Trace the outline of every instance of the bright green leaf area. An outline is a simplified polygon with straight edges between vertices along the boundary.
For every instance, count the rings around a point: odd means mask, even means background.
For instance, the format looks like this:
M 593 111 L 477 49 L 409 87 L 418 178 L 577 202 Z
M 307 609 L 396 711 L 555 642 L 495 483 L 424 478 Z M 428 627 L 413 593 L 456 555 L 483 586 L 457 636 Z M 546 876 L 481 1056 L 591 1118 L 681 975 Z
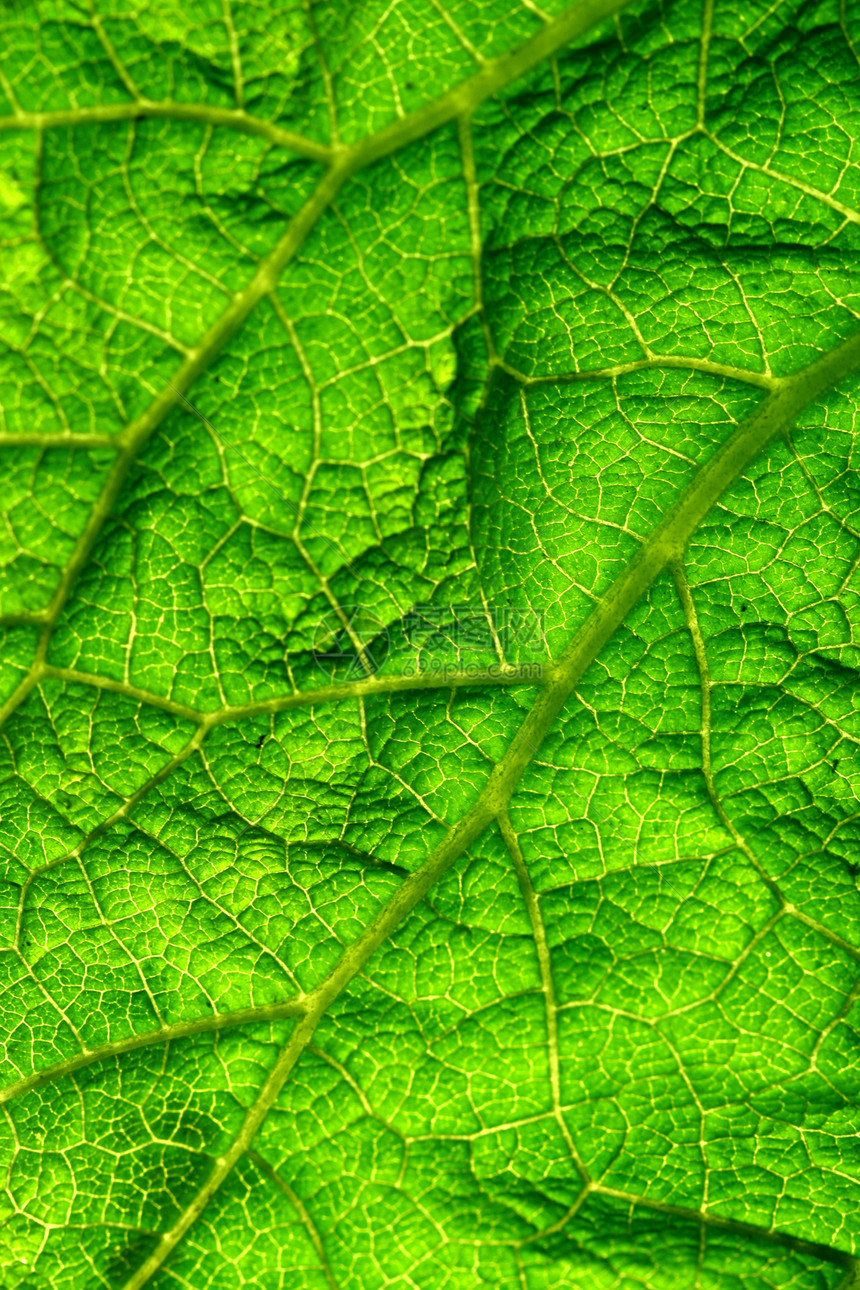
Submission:
M 0 1287 L 7 1290 L 843 1290 L 860 1284 L 860 544 L 860 0 L 271 0 L 8 0 L 0 14 L 0 639 Z

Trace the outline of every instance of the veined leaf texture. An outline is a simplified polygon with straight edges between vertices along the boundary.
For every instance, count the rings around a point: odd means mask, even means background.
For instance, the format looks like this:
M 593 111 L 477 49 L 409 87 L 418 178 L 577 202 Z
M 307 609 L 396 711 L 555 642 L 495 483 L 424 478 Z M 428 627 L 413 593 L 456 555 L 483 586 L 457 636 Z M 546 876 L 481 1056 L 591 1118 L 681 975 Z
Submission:
M 844 1290 L 858 1286 L 860 935 L 860 480 L 860 2 L 851 0 L 270 0 L 6 0 L 0 11 L 0 492 L 0 722 L 1 1290 Z

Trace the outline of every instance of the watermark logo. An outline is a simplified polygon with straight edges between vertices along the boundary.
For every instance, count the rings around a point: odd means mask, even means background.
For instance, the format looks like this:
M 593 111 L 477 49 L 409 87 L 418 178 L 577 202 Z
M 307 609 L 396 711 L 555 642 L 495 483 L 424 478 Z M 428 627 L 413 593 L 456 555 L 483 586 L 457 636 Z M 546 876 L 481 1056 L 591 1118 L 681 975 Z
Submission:
M 541 616 L 529 608 L 482 606 L 471 604 L 439 605 L 415 605 L 401 618 L 385 623 L 375 611 L 356 605 L 334 607 L 325 613 L 315 629 L 312 648 L 315 663 L 329 675 L 344 680 L 356 680 L 385 671 L 389 675 L 453 677 L 457 675 L 504 674 L 511 664 L 521 670 L 531 665 L 538 672 L 549 653 Z

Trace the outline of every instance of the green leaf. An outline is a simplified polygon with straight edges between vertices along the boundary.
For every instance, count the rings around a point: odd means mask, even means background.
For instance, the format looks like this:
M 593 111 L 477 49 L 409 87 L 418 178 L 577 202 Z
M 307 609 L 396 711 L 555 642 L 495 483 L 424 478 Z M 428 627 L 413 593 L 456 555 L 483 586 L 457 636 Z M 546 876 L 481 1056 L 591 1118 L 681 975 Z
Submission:
M 0 339 L 4 526 L 0 533 L 0 833 L 3 1290 L 295 1290 L 845 1290 L 858 1285 L 860 938 L 860 494 L 855 443 L 860 391 L 860 10 L 854 0 L 577 0 L 275 1 L 10 0 L 0 17 Z

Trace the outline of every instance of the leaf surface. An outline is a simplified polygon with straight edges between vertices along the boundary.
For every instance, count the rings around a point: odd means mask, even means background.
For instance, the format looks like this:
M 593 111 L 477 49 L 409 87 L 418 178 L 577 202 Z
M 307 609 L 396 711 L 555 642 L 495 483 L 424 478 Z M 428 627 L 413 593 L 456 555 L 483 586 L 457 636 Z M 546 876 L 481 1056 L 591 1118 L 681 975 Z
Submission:
M 860 11 L 851 0 L 763 3 L 477 0 L 278 4 L 15 0 L 1 15 L 0 144 L 3 528 L 0 532 L 0 796 L 3 1166 L 0 1278 L 4 1289 L 307 1290 L 847 1290 L 857 1284 L 858 1112 L 860 513 L 856 431 L 860 360 Z

